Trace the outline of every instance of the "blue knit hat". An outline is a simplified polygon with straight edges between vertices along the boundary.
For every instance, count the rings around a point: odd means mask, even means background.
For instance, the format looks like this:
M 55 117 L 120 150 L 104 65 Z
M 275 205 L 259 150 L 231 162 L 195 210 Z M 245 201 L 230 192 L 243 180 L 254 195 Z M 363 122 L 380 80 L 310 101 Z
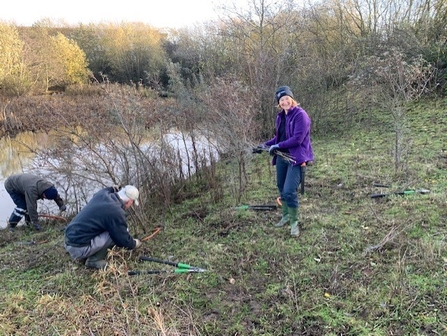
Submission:
M 45 198 L 50 199 L 48 200 L 53 200 L 57 198 L 58 194 L 58 192 L 56 188 L 55 187 L 51 187 L 44 191 Z
M 294 97 L 292 92 L 289 86 L 280 86 L 276 91 L 275 95 L 278 103 L 279 103 L 280 98 L 284 96 L 289 96 L 293 99 Z

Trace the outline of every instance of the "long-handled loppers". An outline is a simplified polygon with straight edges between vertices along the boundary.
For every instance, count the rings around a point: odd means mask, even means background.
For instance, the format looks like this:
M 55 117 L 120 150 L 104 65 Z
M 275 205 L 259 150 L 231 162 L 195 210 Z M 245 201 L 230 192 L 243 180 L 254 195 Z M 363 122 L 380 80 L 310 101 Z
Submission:
M 304 195 L 305 189 L 305 175 L 307 167 L 307 165 L 313 163 L 310 161 L 308 162 L 304 162 L 300 165 L 301 167 L 301 172 L 300 193 Z M 273 152 L 275 156 L 276 155 L 280 156 L 291 163 L 292 164 L 296 164 L 297 161 L 293 158 L 290 154 L 282 152 L 278 150 L 274 150 Z M 259 146 L 252 149 L 252 153 L 256 153 L 258 154 L 260 153 L 269 151 L 268 147 Z
M 171 262 L 172 261 L 167 261 L 149 257 L 144 256 L 140 256 L 140 261 L 149 261 L 168 265 L 176 267 L 172 270 L 136 270 L 128 271 L 128 275 L 150 274 L 169 273 L 202 273 L 206 271 L 205 269 L 199 268 L 188 264 Z
M 430 190 L 426 189 L 405 189 L 407 190 L 393 192 L 389 193 L 380 193 L 374 194 L 369 197 L 374 198 L 380 198 L 387 197 L 393 195 L 403 195 L 422 194 L 426 194 L 430 193 Z M 375 183 L 374 186 L 376 187 L 389 188 L 390 186 L 382 184 Z
M 424 189 L 419 189 L 415 190 L 406 190 L 395 192 L 390 193 L 386 193 L 374 194 L 369 197 L 373 198 L 381 198 L 393 195 L 402 195 L 421 194 L 426 194 L 430 193 L 430 190 Z
M 278 208 L 277 205 L 244 205 L 240 206 L 234 207 L 235 210 L 247 210 L 264 211 L 272 211 L 277 209 Z
M 280 156 L 291 163 L 295 165 L 296 161 L 290 154 L 286 153 L 280 151 L 275 149 L 273 152 L 274 154 Z M 259 146 L 252 149 L 252 153 L 254 153 L 258 154 L 264 152 L 268 152 L 270 148 L 266 147 Z

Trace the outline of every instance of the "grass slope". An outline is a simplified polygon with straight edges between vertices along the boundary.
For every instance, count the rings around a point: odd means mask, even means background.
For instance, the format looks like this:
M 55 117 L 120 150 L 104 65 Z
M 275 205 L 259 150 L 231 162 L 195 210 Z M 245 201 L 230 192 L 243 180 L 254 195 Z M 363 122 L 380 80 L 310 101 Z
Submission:
M 394 134 L 389 124 L 373 124 L 366 130 L 349 130 L 342 136 L 313 139 L 316 163 L 308 169 L 305 195 L 300 198 L 300 219 L 303 231 L 299 238 L 290 238 L 288 227 L 278 229 L 273 226 L 280 217 L 280 211 L 234 211 L 230 198 L 218 205 L 210 203 L 209 191 L 202 189 L 170 209 L 170 217 L 163 223 L 151 223 L 150 228 L 162 224 L 165 228 L 136 252 L 113 251 L 110 256 L 110 268 L 103 272 L 91 271 L 71 261 L 63 248 L 62 224 L 49 223 L 44 232 L 20 230 L 14 233 L 2 231 L 0 235 L 0 335 L 440 335 L 447 334 L 447 245 L 446 241 L 447 201 L 447 118 L 444 104 L 421 104 L 409 111 L 409 147 L 400 171 L 395 172 L 393 158 Z M 256 155 L 250 163 L 250 182 L 243 200 L 248 204 L 272 204 L 277 196 L 274 172 L 267 155 Z M 137 262 L 140 255 L 187 263 L 207 269 L 207 273 L 127 276 L 128 269 L 166 268 L 161 265 Z M 372 193 L 394 191 L 403 188 L 425 188 L 432 191 L 426 195 L 392 196 L 380 199 L 370 199 Z M 373 187 L 374 183 L 390 184 L 390 188 Z

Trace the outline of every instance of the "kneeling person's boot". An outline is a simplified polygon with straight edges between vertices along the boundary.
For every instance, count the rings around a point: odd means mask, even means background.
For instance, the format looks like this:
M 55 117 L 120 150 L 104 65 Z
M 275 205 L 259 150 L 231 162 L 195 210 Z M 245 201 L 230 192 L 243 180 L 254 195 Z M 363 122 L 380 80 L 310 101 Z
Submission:
M 291 225 L 291 229 L 290 234 L 295 237 L 300 235 L 300 232 L 298 224 L 298 208 L 289 208 L 289 214 Z
M 282 227 L 287 223 L 288 223 L 290 219 L 289 213 L 288 209 L 289 210 L 288 206 L 285 204 L 283 204 L 282 207 L 282 217 L 280 221 L 276 224 L 275 223 L 275 227 Z
M 107 263 L 105 259 L 107 255 L 108 251 L 108 247 L 104 247 L 104 248 L 100 250 L 96 253 L 87 258 L 85 264 L 86 267 L 91 268 L 102 270 L 103 270 L 107 267 Z
M 15 231 L 15 229 L 18 224 L 22 218 L 23 217 L 23 213 L 27 210 L 24 210 L 19 208 L 15 208 L 8 221 L 8 227 L 11 232 Z
M 18 223 L 16 222 L 8 222 L 7 225 L 8 223 L 8 227 L 10 232 L 14 232 L 16 227 Z

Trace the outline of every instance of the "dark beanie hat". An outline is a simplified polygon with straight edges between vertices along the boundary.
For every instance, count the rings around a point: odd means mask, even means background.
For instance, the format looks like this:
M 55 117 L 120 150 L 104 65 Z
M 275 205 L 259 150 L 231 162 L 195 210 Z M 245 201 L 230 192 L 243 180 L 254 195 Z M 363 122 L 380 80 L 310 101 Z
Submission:
M 276 91 L 275 95 L 278 103 L 279 103 L 280 98 L 287 95 L 287 96 L 291 96 L 289 97 L 294 98 L 293 94 L 289 86 L 280 86 Z
M 44 193 L 45 197 L 50 200 L 53 200 L 57 198 L 58 194 L 58 192 L 56 188 L 55 187 L 51 187 L 44 191 Z

